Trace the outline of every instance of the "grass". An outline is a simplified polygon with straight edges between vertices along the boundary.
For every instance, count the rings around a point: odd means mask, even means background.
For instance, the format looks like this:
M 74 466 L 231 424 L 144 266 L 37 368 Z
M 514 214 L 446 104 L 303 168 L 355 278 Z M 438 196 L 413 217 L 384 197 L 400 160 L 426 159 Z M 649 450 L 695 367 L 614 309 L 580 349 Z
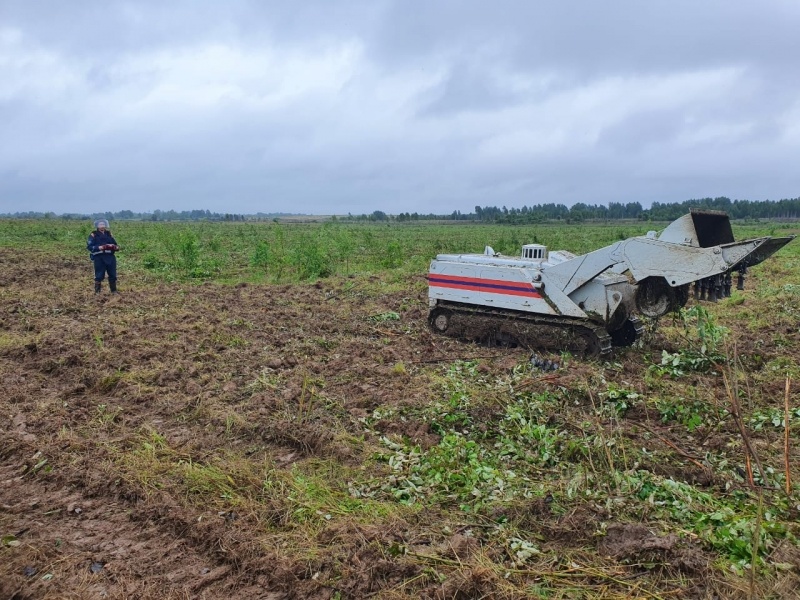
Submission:
M 331 276 L 370 273 L 403 275 L 425 271 L 429 262 L 438 252 L 481 252 L 487 243 L 503 254 L 517 255 L 522 244 L 535 241 L 553 248 L 583 253 L 626 237 L 644 234 L 654 224 L 634 223 L 622 228 L 617 224 L 580 225 L 548 224 L 528 226 L 400 224 L 388 225 L 348 224 L 204 223 L 121 222 L 113 224 L 114 235 L 124 250 L 118 254 L 121 272 L 140 271 L 168 280 L 213 280 L 231 283 L 242 281 L 293 282 Z M 90 231 L 89 223 L 55 220 L 0 220 L 0 247 L 20 247 L 35 239 L 38 249 L 64 251 L 73 256 L 86 256 L 85 241 Z M 755 234 L 756 229 L 749 227 L 746 232 Z

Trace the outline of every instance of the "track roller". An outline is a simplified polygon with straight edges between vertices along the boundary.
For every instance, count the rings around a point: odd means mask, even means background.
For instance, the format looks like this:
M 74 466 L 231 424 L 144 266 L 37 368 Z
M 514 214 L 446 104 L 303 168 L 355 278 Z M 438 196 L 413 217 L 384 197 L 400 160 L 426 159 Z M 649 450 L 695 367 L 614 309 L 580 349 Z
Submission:
M 428 319 L 428 323 L 431 329 L 436 333 L 445 333 L 450 326 L 452 316 L 452 312 L 446 309 L 440 308 L 436 308 L 430 312 Z

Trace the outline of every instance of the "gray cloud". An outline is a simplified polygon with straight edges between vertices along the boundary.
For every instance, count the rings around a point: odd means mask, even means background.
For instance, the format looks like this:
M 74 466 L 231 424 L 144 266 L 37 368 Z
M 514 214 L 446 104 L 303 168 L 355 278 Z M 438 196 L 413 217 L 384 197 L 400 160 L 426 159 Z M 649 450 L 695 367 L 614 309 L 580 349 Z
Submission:
M 449 212 L 487 205 L 677 201 L 704 196 L 767 199 L 800 196 L 800 175 L 794 164 L 800 145 L 800 79 L 798 71 L 800 4 L 777 0 L 750 5 L 710 2 L 524 2 L 389 1 L 231 2 L 88 1 L 77 3 L 9 0 L 0 7 L 0 210 L 57 211 L 204 209 L 226 212 Z

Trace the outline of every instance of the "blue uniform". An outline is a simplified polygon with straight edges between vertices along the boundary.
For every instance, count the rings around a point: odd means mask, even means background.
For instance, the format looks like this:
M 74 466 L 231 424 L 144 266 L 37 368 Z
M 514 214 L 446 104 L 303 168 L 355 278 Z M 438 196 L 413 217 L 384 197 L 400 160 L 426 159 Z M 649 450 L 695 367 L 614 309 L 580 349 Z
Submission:
M 110 285 L 114 291 L 117 278 L 115 253 L 118 245 L 109 230 L 102 231 L 96 230 L 89 235 L 87 243 L 87 249 L 94 264 L 95 278 L 95 282 L 99 284 L 104 278 L 107 272 Z M 106 246 L 106 248 L 101 249 L 102 246 Z M 112 249 L 107 247 L 112 245 Z

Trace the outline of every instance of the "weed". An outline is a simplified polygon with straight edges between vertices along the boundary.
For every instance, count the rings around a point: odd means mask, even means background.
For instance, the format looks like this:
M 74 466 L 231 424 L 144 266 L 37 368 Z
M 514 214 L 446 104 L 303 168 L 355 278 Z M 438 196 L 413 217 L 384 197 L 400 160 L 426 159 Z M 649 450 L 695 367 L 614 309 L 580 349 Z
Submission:
M 154 430 L 150 430 L 147 434 L 147 436 L 141 445 L 141 450 L 151 456 L 155 455 L 156 451 L 165 449 L 168 447 L 165 437 Z
M 713 355 L 719 351 L 723 341 L 729 332 L 728 328 L 716 324 L 714 316 L 702 305 L 696 304 L 689 309 L 684 311 L 686 321 L 689 322 L 694 319 L 697 336 L 701 342 L 700 353 Z
M 701 491 L 689 484 L 659 477 L 645 471 L 616 473 L 615 476 L 619 489 L 646 503 L 655 515 L 682 524 L 710 546 L 729 558 L 732 562 L 732 567 L 740 573 L 749 568 L 753 553 L 753 536 L 759 515 L 750 495 L 741 492 L 735 493 L 726 500 L 717 499 L 708 492 Z M 764 512 L 760 519 L 758 555 L 760 561 L 775 547 L 777 542 L 789 535 L 785 525 L 778 520 L 778 512 L 783 510 L 776 507 Z
M 396 375 L 407 375 L 408 373 L 407 369 L 404 363 L 402 361 L 397 363 L 392 367 L 391 372 Z
M 99 392 L 106 393 L 111 391 L 115 389 L 119 383 L 123 376 L 123 372 L 117 371 L 109 375 L 104 376 L 97 382 L 96 387 Z
M 282 280 L 285 274 L 288 264 L 288 259 L 286 247 L 287 243 L 285 230 L 281 227 L 277 226 L 273 229 L 274 239 L 267 258 L 268 262 L 267 265 L 270 271 L 273 275 L 276 281 Z
M 314 342 L 321 348 L 325 350 L 330 350 L 336 347 L 338 344 L 334 341 L 328 339 L 324 336 L 314 339 Z
M 396 321 L 401 319 L 398 313 L 390 311 L 370 316 L 370 320 L 374 322 Z
M 386 508 L 351 493 L 346 485 L 329 482 L 344 482 L 348 480 L 348 474 L 329 462 L 322 461 L 311 463 L 303 467 L 295 466 L 287 472 L 268 471 L 262 486 L 264 496 L 272 498 L 281 497 L 291 508 L 291 518 L 294 523 L 318 526 L 337 517 L 353 515 L 369 516 L 374 518 L 386 513 Z M 330 471 L 335 468 L 335 475 Z
M 369 483 L 358 492 L 366 495 L 387 494 L 403 503 L 439 503 L 456 504 L 463 510 L 474 510 L 487 503 L 501 501 L 517 496 L 530 497 L 533 492 L 528 477 L 522 473 L 533 468 L 557 465 L 566 445 L 564 432 L 548 426 L 540 405 L 540 397 L 522 397 L 509 405 L 496 426 L 478 436 L 473 434 L 473 419 L 469 411 L 472 402 L 460 383 L 452 379 L 454 373 L 476 373 L 472 363 L 456 363 L 448 369 L 450 390 L 445 400 L 433 404 L 424 416 L 431 424 L 431 429 L 443 436 L 437 445 L 425 451 L 416 445 L 394 441 L 385 436 L 381 437 L 381 444 L 390 451 L 377 457 L 388 464 L 394 474 L 386 481 Z
M 233 348 L 240 348 L 245 347 L 250 343 L 244 338 L 237 335 L 232 335 L 216 332 L 211 335 L 211 342 L 215 345 Z
M 213 236 L 208 242 L 208 247 L 211 251 L 215 252 L 219 252 L 222 248 L 222 240 L 217 236 Z
M 791 295 L 795 295 L 800 296 L 800 285 L 796 284 L 786 284 L 780 289 L 784 292 Z
M 508 552 L 512 560 L 514 566 L 519 567 L 523 566 L 531 557 L 543 554 L 533 542 L 516 537 L 512 537 L 508 543 Z
M 513 471 L 501 469 L 489 451 L 476 442 L 458 433 L 449 433 L 443 437 L 438 445 L 423 453 L 418 446 L 410 447 L 395 443 L 384 436 L 380 441 L 394 453 L 384 457 L 394 474 L 380 489 L 405 504 L 420 502 L 456 505 L 467 511 L 488 501 L 511 498 L 507 483 L 516 479 Z
M 750 427 L 755 431 L 759 431 L 768 426 L 771 426 L 778 429 L 782 429 L 786 427 L 785 416 L 785 410 L 774 408 L 768 408 L 763 410 L 755 410 L 751 415 L 749 421 Z M 789 418 L 800 418 L 800 406 L 789 411 Z
M 226 414 L 225 419 L 225 432 L 226 436 L 230 436 L 233 432 L 234 428 L 239 428 L 246 424 L 245 420 L 239 415 L 231 412 Z
M 469 412 L 470 401 L 469 397 L 460 390 L 451 390 L 449 395 L 444 402 L 441 401 L 433 403 L 422 417 L 430 423 L 431 430 L 438 434 L 446 433 L 455 429 L 463 430 L 470 427 L 472 423 L 472 418 Z
M 276 389 L 280 382 L 280 376 L 276 374 L 273 369 L 264 367 L 254 381 L 249 384 L 248 387 L 251 391 L 256 392 L 271 389 Z
M 727 410 L 711 407 L 699 400 L 688 401 L 683 398 L 675 399 L 657 399 L 655 403 L 662 422 L 666 423 L 674 421 L 680 423 L 686 427 L 689 432 L 695 431 L 699 427 L 712 424 L 722 419 L 727 415 Z
M 271 261 L 271 256 L 269 244 L 265 241 L 261 240 L 256 245 L 251 256 L 250 263 L 253 267 L 267 271 Z
M 235 484 L 231 476 L 225 473 L 218 467 L 194 462 L 190 460 L 179 460 L 178 463 L 187 494 L 191 496 L 197 496 L 203 499 L 215 497 L 225 500 L 233 500 L 235 493 Z
M 253 328 L 253 324 L 249 321 L 242 318 L 234 318 L 230 319 L 228 323 L 233 327 L 244 328 L 249 330 Z
M 119 407 L 111 409 L 105 404 L 100 404 L 96 407 L 95 414 L 95 418 L 101 425 L 105 425 L 114 422 L 121 411 Z
M 333 269 L 330 255 L 321 245 L 319 241 L 309 236 L 306 238 L 304 243 L 294 248 L 290 258 L 290 262 L 297 270 L 298 274 L 301 279 L 307 279 L 324 278 L 328 277 L 333 273 Z
M 652 365 L 648 368 L 650 372 L 659 376 L 668 375 L 677 378 L 691 372 L 707 373 L 717 364 L 723 361 L 724 357 L 717 355 L 712 356 L 694 351 L 690 350 L 684 350 L 674 353 L 670 353 L 663 349 L 660 365 Z
M 649 371 L 660 376 L 667 375 L 674 377 L 680 377 L 689 372 L 696 372 L 705 373 L 713 370 L 715 365 L 724 364 L 727 359 L 721 352 L 723 342 L 729 331 L 727 328 L 717 325 L 713 316 L 702 305 L 696 305 L 687 310 L 681 310 L 677 318 L 683 325 L 689 343 L 689 347 L 673 354 L 663 350 L 660 365 L 652 365 Z
M 384 256 L 381 263 L 384 268 L 391 269 L 397 268 L 402 264 L 404 253 L 402 248 L 398 242 L 393 241 L 386 245 Z
M 605 401 L 604 406 L 610 408 L 614 415 L 619 416 L 623 416 L 639 397 L 639 394 L 619 387 L 613 383 L 607 385 L 607 390 L 599 395 Z
M 159 271 L 163 272 L 169 270 L 169 263 L 163 260 L 159 255 L 151 253 L 143 257 L 142 262 L 143 267 L 149 270 L 154 271 Z

